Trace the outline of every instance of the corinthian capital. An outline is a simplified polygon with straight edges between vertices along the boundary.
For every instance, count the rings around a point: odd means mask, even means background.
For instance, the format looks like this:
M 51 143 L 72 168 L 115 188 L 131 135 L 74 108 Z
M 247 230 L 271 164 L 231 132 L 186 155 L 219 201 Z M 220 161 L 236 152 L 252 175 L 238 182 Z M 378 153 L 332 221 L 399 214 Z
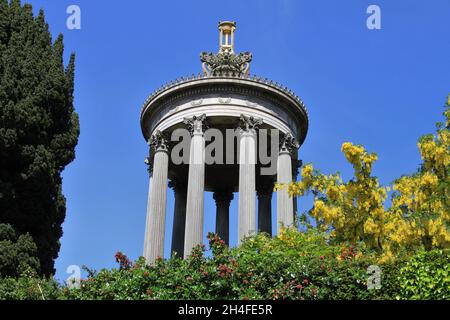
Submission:
M 191 118 L 184 118 L 184 123 L 187 127 L 187 128 L 190 132 L 191 135 L 202 134 L 207 130 L 208 126 L 206 120 L 206 114 L 203 114 L 199 116 L 194 116 Z
M 239 127 L 240 130 L 245 132 L 254 131 L 258 130 L 259 126 L 262 125 L 263 121 L 261 118 L 255 118 L 252 116 L 246 116 L 242 114 L 241 114 L 240 118 Z
M 299 145 L 297 141 L 293 135 L 289 132 L 281 135 L 280 146 L 280 153 L 287 153 L 294 154 L 299 147 Z
M 159 151 L 163 151 L 168 152 L 169 150 L 169 140 L 166 136 L 165 134 L 158 130 L 150 138 L 148 143 L 150 146 L 154 151 L 155 152 Z
M 257 191 L 257 196 L 259 197 L 266 196 L 270 196 L 271 198 L 274 188 L 274 181 L 270 180 L 265 180 L 258 183 L 256 191 Z
M 222 190 L 218 191 L 215 191 L 213 194 L 213 198 L 216 202 L 217 203 L 226 203 L 228 206 L 230 203 L 232 199 L 233 201 L 234 196 L 232 191 L 230 190 Z

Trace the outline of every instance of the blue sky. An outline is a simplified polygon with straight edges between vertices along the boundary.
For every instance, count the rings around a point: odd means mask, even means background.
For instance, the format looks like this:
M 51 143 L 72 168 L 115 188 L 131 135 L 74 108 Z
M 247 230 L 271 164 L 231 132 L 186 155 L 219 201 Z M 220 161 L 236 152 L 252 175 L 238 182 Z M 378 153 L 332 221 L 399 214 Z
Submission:
M 167 81 L 201 71 L 199 56 L 200 51 L 217 51 L 218 39 L 217 23 L 220 19 L 237 21 L 236 51 L 253 51 L 252 73 L 281 82 L 301 96 L 309 109 L 310 129 L 306 140 L 300 151 L 300 158 L 327 173 L 338 171 L 348 180 L 353 170 L 339 150 L 344 141 L 362 144 L 370 151 L 378 152 L 379 160 L 374 167 L 374 172 L 385 185 L 401 175 L 414 172 L 421 160 L 416 143 L 419 136 L 434 131 L 436 121 L 441 120 L 442 107 L 450 90 L 450 4 L 449 0 L 369 1 L 362 0 L 268 1 L 183 1 L 29 0 L 35 9 L 44 8 L 53 36 L 61 32 L 65 35 L 66 56 L 74 50 L 77 56 L 75 107 L 80 116 L 81 132 L 75 160 L 64 172 L 63 190 L 67 198 L 67 212 L 59 257 L 56 262 L 57 278 L 64 279 L 68 276 L 65 272 L 69 265 L 86 265 L 95 269 L 115 267 L 114 255 L 119 249 L 135 260 L 142 254 L 145 223 L 148 177 L 143 160 L 147 153 L 147 146 L 140 132 L 139 115 L 142 103 L 153 90 Z M 368 30 L 366 26 L 366 9 L 371 3 L 381 7 L 381 30 Z M 81 30 L 67 30 L 66 25 L 66 8 L 73 3 L 81 8 Z M 207 194 L 205 208 L 205 232 L 214 230 L 215 210 L 211 194 Z M 166 255 L 170 248 L 173 201 L 173 193 L 169 192 L 167 210 Z M 231 205 L 231 243 L 236 244 L 237 196 Z M 307 200 L 299 202 L 299 209 L 307 209 Z

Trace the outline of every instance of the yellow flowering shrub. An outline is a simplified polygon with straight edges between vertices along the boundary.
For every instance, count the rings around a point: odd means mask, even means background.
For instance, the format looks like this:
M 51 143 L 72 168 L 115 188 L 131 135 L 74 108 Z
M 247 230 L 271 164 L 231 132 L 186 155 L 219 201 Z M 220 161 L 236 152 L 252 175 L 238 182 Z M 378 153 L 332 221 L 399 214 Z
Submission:
M 377 159 L 377 155 L 366 151 L 363 146 L 345 142 L 341 150 L 354 170 L 354 178 L 344 184 L 339 174 L 326 175 L 314 170 L 312 163 L 305 165 L 301 171 L 301 180 L 287 185 L 290 196 L 303 196 L 311 192 L 314 197 L 313 208 L 303 215 L 301 221 L 308 227 L 328 232 L 332 241 L 339 243 L 363 243 L 369 249 L 374 249 L 380 253 L 380 261 L 384 262 L 394 259 L 401 252 L 410 253 L 419 248 L 430 250 L 434 248 L 450 248 L 450 94 L 444 110 L 445 123 L 437 123 L 437 133 L 423 136 L 417 143 L 423 162 L 416 174 L 401 177 L 394 182 L 391 208 L 385 210 L 385 202 L 390 188 L 379 185 L 377 178 L 372 176 L 372 165 Z M 308 222 L 308 217 L 312 217 L 316 222 L 314 226 Z M 278 189 L 285 186 L 277 185 Z
M 370 248 L 382 249 L 385 222 L 387 213 L 384 209 L 384 203 L 386 199 L 386 189 L 380 186 L 376 178 L 371 176 L 372 164 L 378 159 L 374 153 L 370 154 L 361 146 L 347 142 L 342 145 L 342 151 L 349 162 L 354 166 L 355 177 L 347 183 L 343 182 L 339 174 L 325 175 L 318 172 L 314 172 L 312 164 L 308 164 L 303 167 L 301 173 L 302 179 L 298 182 L 292 183 L 287 187 L 291 196 L 301 196 L 311 191 L 314 196 L 314 207 L 307 213 L 315 219 L 318 228 L 324 231 L 330 231 L 335 241 L 348 241 L 354 244 L 362 240 Z
M 395 191 L 392 201 L 389 238 L 392 248 L 418 247 L 422 246 L 428 250 L 432 248 L 445 248 L 450 247 L 450 178 L 449 174 L 450 156 L 450 132 L 449 128 L 450 120 L 450 95 L 444 113 L 446 124 L 438 123 L 436 135 L 426 135 L 419 140 L 418 146 L 423 162 L 417 174 L 410 176 L 404 176 L 395 181 L 393 188 Z

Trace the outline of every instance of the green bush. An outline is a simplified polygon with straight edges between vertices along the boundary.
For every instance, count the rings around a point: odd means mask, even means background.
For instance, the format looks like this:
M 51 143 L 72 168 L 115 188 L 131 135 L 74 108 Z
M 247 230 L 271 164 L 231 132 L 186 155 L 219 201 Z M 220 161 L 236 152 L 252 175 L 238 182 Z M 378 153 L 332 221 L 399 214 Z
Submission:
M 185 260 L 174 257 L 168 260 L 158 260 L 149 267 L 141 257 L 134 265 L 121 252 L 115 256 L 120 265 L 119 269 L 91 272 L 91 276 L 83 280 L 79 289 L 64 289 L 64 299 L 302 299 L 394 299 L 398 294 L 398 275 L 396 265 L 382 265 L 381 289 L 368 290 L 367 285 L 367 267 L 375 263 L 372 255 L 362 253 L 359 248 L 350 247 L 346 248 L 330 245 L 327 241 L 326 235 L 313 232 L 303 233 L 287 228 L 280 236 L 273 238 L 262 235 L 247 238 L 240 247 L 229 249 L 217 235 L 209 234 L 209 244 L 210 256 L 205 255 L 205 246 L 196 247 L 190 257 Z
M 0 281 L 0 299 L 118 299 L 122 300 L 167 299 L 299 299 L 363 300 L 376 299 L 449 299 L 449 252 L 439 251 L 422 252 L 410 259 L 377 265 L 378 258 L 376 252 L 366 250 L 363 244 L 355 246 L 330 244 L 327 235 L 313 230 L 303 233 L 293 229 L 283 229 L 277 237 L 272 238 L 262 234 L 245 239 L 241 246 L 229 249 L 217 235 L 208 234 L 209 248 L 203 245 L 195 247 L 190 257 L 184 260 L 174 256 L 167 260 L 160 259 L 148 266 L 142 257 L 134 263 L 120 252 L 116 254 L 116 260 L 119 264 L 119 268 L 110 270 L 104 269 L 97 272 L 86 268 L 89 276 L 81 281 L 80 288 L 70 288 L 65 285 L 59 285 L 53 280 L 37 279 L 35 274 L 29 273 L 17 279 L 7 278 Z M 380 272 L 379 287 L 369 289 L 368 284 L 371 273 L 367 271 L 369 266 L 375 266 Z
M 443 299 L 450 299 L 450 250 L 444 250 L 422 251 L 413 256 L 400 271 L 400 287 L 401 297 L 407 299 L 430 299 L 434 300 Z
M 12 277 L 0 278 L 0 300 L 53 300 L 62 297 L 61 287 L 54 279 L 39 278 L 34 270 L 27 268 L 19 277 L 15 278 Z
M 28 233 L 23 235 L 18 236 L 12 226 L 8 224 L 0 224 L 0 277 L 4 277 L 8 276 L 17 277 L 24 271 L 30 268 L 39 273 L 39 262 L 37 258 L 37 247 L 30 235 Z

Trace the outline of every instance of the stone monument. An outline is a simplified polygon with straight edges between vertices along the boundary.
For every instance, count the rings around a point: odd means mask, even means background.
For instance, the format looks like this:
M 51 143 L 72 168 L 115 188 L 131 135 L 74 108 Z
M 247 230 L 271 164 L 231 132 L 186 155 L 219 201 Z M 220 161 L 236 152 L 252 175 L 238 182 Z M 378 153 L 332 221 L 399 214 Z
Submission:
M 150 95 L 143 105 L 140 120 L 143 135 L 149 146 L 149 157 L 145 159 L 149 167 L 150 179 L 144 249 L 144 256 L 149 263 L 164 255 L 164 237 L 166 218 L 167 188 L 173 188 L 175 197 L 172 243 L 172 251 L 182 258 L 188 256 L 194 246 L 202 243 L 204 216 L 213 212 L 204 212 L 204 192 L 212 192 L 216 205 L 216 232 L 225 242 L 229 243 L 229 209 L 234 192 L 238 192 L 238 225 L 230 228 L 238 228 L 238 241 L 256 232 L 272 233 L 272 217 L 271 202 L 275 182 L 286 183 L 295 180 L 299 164 L 298 149 L 304 141 L 308 130 L 308 115 L 303 101 L 286 87 L 267 79 L 249 74 L 252 53 L 246 52 L 236 54 L 234 50 L 234 38 L 236 27 L 234 22 L 219 22 L 219 50 L 217 54 L 204 52 L 200 54 L 203 73 L 181 78 L 166 84 Z M 285 189 L 277 191 L 277 224 L 286 226 L 293 225 L 296 208 L 294 200 Z M 270 157 L 263 158 L 258 155 L 266 144 Z M 224 147 L 218 148 L 211 152 L 212 145 Z M 182 139 L 186 148 L 179 147 Z M 215 162 L 208 161 L 212 154 Z M 270 166 L 275 168 L 272 173 Z

